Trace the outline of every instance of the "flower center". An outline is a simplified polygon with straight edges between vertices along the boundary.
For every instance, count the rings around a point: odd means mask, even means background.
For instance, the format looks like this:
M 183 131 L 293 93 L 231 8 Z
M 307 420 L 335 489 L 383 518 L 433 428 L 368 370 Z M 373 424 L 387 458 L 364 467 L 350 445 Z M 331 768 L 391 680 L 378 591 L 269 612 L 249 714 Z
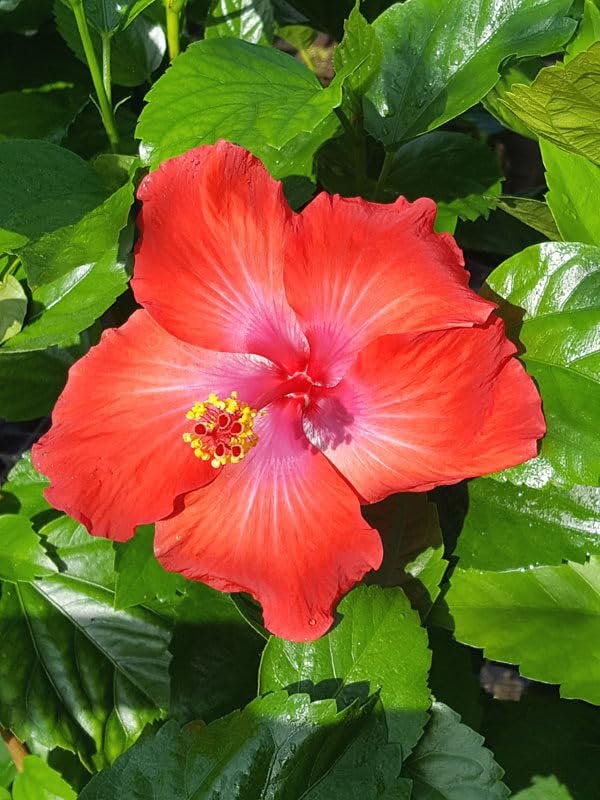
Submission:
M 243 402 L 239 402 L 237 392 L 233 391 L 229 397 L 222 400 L 212 392 L 204 402 L 196 402 L 186 414 L 186 418 L 194 423 L 192 431 L 183 434 L 183 440 L 191 446 L 195 456 L 205 461 L 210 461 L 212 467 L 218 468 L 228 463 L 237 463 L 242 460 L 249 450 L 257 444 L 259 438 L 253 430 L 254 422 L 258 412 Z

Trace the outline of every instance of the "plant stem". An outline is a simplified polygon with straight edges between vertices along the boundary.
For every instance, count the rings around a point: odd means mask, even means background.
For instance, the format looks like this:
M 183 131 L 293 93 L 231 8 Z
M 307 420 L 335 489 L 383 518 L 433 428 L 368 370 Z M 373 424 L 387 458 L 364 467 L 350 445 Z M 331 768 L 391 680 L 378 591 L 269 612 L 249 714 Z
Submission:
M 374 200 L 380 200 L 385 184 L 393 163 L 394 154 L 390 152 L 386 152 L 384 159 L 374 192 Z
M 103 83 L 108 102 L 112 107 L 111 64 L 111 39 L 109 34 L 103 32 L 102 37 L 102 67 Z
M 171 61 L 180 53 L 180 24 L 181 12 L 185 4 L 185 0 L 164 0 L 164 4 L 166 13 L 167 41 L 168 45 L 169 57 Z
M 304 63 L 308 68 L 311 72 L 316 73 L 315 67 L 306 49 L 300 48 L 298 51 L 298 53 Z
M 13 275 L 17 270 L 21 262 L 20 257 L 15 257 L 15 259 L 11 262 L 6 265 L 5 268 L 0 270 L 0 280 L 5 280 L 9 275 Z
M 103 78 L 91 38 L 82 0 L 75 0 L 72 5 L 79 33 L 97 97 L 102 121 L 112 148 L 113 152 L 117 152 L 119 141 L 115 121 L 111 104 L 104 85 Z M 103 57 L 104 55 L 104 40 L 103 42 Z
M 16 768 L 19 772 L 23 772 L 23 759 L 30 754 L 27 748 L 11 731 L 4 728 L 0 728 L 0 732 L 9 753 L 14 763 Z

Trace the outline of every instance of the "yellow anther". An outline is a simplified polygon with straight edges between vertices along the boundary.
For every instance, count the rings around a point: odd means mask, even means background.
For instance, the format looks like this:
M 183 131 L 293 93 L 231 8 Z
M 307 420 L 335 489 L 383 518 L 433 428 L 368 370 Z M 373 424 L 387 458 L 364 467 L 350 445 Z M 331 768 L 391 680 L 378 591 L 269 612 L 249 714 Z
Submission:
M 183 433 L 183 441 L 191 447 L 194 455 L 204 461 L 210 461 L 212 467 L 216 469 L 229 463 L 239 463 L 258 442 L 258 438 L 253 429 L 255 419 L 259 413 L 246 403 L 239 401 L 237 392 L 233 391 L 228 398 L 222 399 L 215 393 L 210 393 L 205 401 L 195 403 L 186 414 L 186 419 L 196 423 L 201 420 L 203 424 L 194 426 L 194 430 Z M 218 417 L 223 412 L 227 412 L 229 419 L 226 425 Z

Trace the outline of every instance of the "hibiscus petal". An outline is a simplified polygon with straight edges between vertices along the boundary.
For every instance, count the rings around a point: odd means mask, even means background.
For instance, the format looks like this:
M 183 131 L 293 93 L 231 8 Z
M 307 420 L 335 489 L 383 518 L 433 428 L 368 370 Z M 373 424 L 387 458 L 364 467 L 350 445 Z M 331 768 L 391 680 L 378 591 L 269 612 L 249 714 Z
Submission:
M 304 368 L 307 358 L 307 344 L 294 313 L 288 304 L 283 285 L 283 256 L 286 245 L 286 232 L 294 215 L 284 197 L 280 183 L 272 179 L 262 164 L 241 147 L 222 141 L 215 145 L 199 147 L 168 161 L 144 179 L 137 194 L 144 205 L 138 219 L 141 237 L 137 247 L 132 285 L 137 299 L 165 329 L 184 341 L 214 350 L 260 354 L 280 364 L 290 372 Z
M 268 407 L 266 416 L 258 420 L 256 427 L 261 437 L 258 445 L 242 463 L 226 467 L 217 481 L 180 499 L 181 507 L 175 514 L 156 525 L 155 553 L 165 568 L 206 583 L 221 591 L 247 591 L 262 603 L 266 627 L 278 636 L 297 641 L 312 640 L 325 633 L 332 623 L 335 604 L 344 593 L 369 570 L 379 566 L 383 554 L 379 536 L 361 517 L 358 498 L 323 456 L 310 447 L 302 431 L 300 403 L 294 400 L 281 400 Z
M 466 328 L 420 335 L 383 337 L 366 347 L 338 386 L 324 391 L 306 412 L 304 429 L 309 440 L 319 448 L 369 503 L 399 491 L 425 491 L 437 486 L 504 469 L 534 457 L 537 451 L 537 441 L 546 432 L 540 398 L 533 382 L 517 359 L 512 357 L 516 348 L 505 338 L 502 320 L 495 318 L 484 327 Z
M 376 204 L 357 198 L 344 198 L 321 193 L 304 209 L 297 222 L 295 236 L 290 238 L 287 253 L 285 282 L 288 300 L 297 313 L 311 350 L 310 373 L 314 379 L 331 386 L 340 380 L 357 352 L 380 335 L 441 330 L 486 322 L 494 306 L 470 290 L 462 254 L 450 235 L 432 233 L 436 210 L 432 200 L 420 199 L 412 204 L 400 197 L 393 205 Z
M 105 331 L 99 344 L 71 368 L 67 385 L 54 410 L 52 429 L 32 448 L 35 467 L 52 481 L 45 494 L 50 503 L 83 523 L 93 534 L 121 541 L 130 537 L 136 525 L 154 521 L 172 512 L 176 495 L 203 485 L 216 478 L 217 470 L 194 456 L 189 446 L 182 441 L 182 434 L 191 427 L 185 415 L 195 401 L 203 401 L 211 391 L 226 397 L 236 389 L 240 399 L 252 404 L 264 390 L 280 380 L 278 369 L 260 357 L 207 351 L 182 342 L 164 331 L 144 310 L 135 312 L 121 328 Z

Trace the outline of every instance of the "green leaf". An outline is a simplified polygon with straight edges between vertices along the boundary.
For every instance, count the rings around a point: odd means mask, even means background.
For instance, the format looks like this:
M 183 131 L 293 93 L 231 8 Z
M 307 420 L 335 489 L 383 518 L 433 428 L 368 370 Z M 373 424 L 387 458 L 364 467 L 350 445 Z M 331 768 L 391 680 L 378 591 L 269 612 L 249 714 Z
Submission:
M 116 797 L 139 800 L 152 796 L 154 800 L 191 800 L 202 797 L 225 797 L 229 800 L 253 800 L 310 797 L 310 791 L 335 763 L 359 733 L 369 715 L 372 704 L 353 704 L 339 713 L 333 700 L 327 700 L 311 703 L 307 695 L 288 696 L 284 691 L 255 700 L 246 707 L 208 725 L 193 724 L 180 731 L 176 723 L 168 722 L 155 737 L 145 739 L 118 760 L 113 767 L 92 779 L 80 795 L 80 800 L 112 800 Z
M 498 571 L 533 566 L 561 564 L 566 559 L 583 563 L 589 554 L 600 555 L 600 530 L 597 522 L 600 517 L 600 489 L 595 487 L 577 486 L 570 488 L 547 486 L 540 490 L 482 478 L 468 483 L 468 507 L 454 556 L 458 556 L 460 567 Z
M 420 627 L 418 615 L 410 608 L 409 601 L 401 590 L 359 586 L 344 598 L 337 609 L 343 618 L 330 632 L 317 641 L 304 643 L 290 642 L 272 637 L 264 650 L 259 677 L 260 692 L 265 692 L 283 688 L 296 692 L 304 690 L 308 684 L 315 686 L 318 696 L 334 696 L 342 705 L 356 699 L 357 684 L 370 685 L 372 691 L 379 689 L 386 716 L 390 742 L 400 744 L 404 759 L 416 744 L 425 724 L 430 700 L 426 677 L 432 656 L 427 648 L 425 631 Z
M 279 51 L 230 38 L 200 41 L 190 46 L 173 64 L 147 95 L 148 104 L 142 113 L 136 135 L 142 139 L 142 151 L 152 167 L 197 145 L 213 143 L 220 138 L 228 139 L 250 150 L 262 160 L 275 177 L 311 175 L 313 156 L 320 145 L 337 132 L 338 124 L 332 110 L 341 103 L 341 86 L 335 82 L 326 89 L 321 88 L 315 76 L 291 57 Z M 260 76 L 258 83 L 251 77 Z
M 433 198 L 444 211 L 464 219 L 473 220 L 482 215 L 487 216 L 501 192 L 502 174 L 497 156 L 489 147 L 464 134 L 443 131 L 430 133 L 400 147 L 394 155 L 393 163 L 385 187 L 386 197 L 391 200 L 402 194 L 411 200 L 426 196 Z
M 39 520 L 43 520 L 44 523 L 60 513 L 56 511 L 48 504 L 43 495 L 43 491 L 50 482 L 32 466 L 30 452 L 26 452 L 16 463 L 9 472 L 7 480 L 0 488 L 0 514 L 16 514 L 29 520 L 36 530 Z
M 4 787 L 10 786 L 13 781 L 16 774 L 16 768 L 14 763 L 3 740 L 0 743 L 0 787 L 6 791 L 7 800 L 11 800 L 10 795 Z M 0 790 L 0 800 L 4 800 L 2 793 Z
M 481 218 L 473 222 L 469 221 L 460 221 L 456 230 L 456 240 L 461 248 L 505 257 L 515 254 L 532 245 L 546 240 L 542 234 L 526 225 L 519 220 L 499 209 L 493 209 L 487 219 Z
M 600 246 L 600 221 L 598 215 L 597 200 L 600 189 L 600 167 L 592 163 L 585 157 L 564 151 L 545 141 L 541 141 L 540 144 L 546 172 L 546 181 L 549 189 L 546 198 L 563 240 L 592 244 Z
M 568 44 L 563 62 L 567 63 L 580 53 L 587 50 L 596 42 L 600 40 L 600 7 L 597 0 L 584 0 L 584 14 L 576 35 L 572 41 Z
M 24 248 L 20 254 L 32 287 L 30 311 L 24 329 L 4 345 L 2 350 L 9 353 L 39 350 L 61 343 L 93 324 L 126 288 L 129 277 L 129 255 L 131 248 L 131 235 L 126 230 L 120 246 L 120 234 L 127 221 L 133 198 L 133 187 L 130 181 L 77 224 L 46 235 L 37 242 Z
M 504 126 L 526 137 L 536 140 L 536 135 L 502 102 L 506 96 L 512 89 L 515 84 L 530 85 L 540 71 L 545 65 L 543 59 L 538 57 L 532 57 L 509 62 L 502 70 L 498 81 L 482 100 L 483 106 L 491 114 Z
M 541 70 L 531 86 L 513 86 L 512 91 L 506 94 L 501 104 L 516 116 L 530 129 L 543 138 L 566 150 L 583 156 L 600 165 L 600 139 L 597 120 L 600 113 L 600 42 L 578 55 L 566 65 L 559 63 Z
M 259 658 L 264 642 L 243 620 L 229 595 L 213 590 L 203 584 L 190 581 L 177 574 L 166 572 L 156 560 L 153 551 L 153 526 L 144 526 L 137 531 L 133 539 L 117 546 L 115 607 L 124 609 L 142 603 L 173 622 L 174 630 L 170 647 L 173 657 L 170 667 L 171 680 L 170 713 L 183 723 L 196 719 L 210 721 L 245 704 L 255 696 Z
M 481 730 L 501 766 L 506 770 L 505 781 L 514 792 L 529 786 L 534 775 L 554 775 L 566 786 L 576 800 L 588 800 L 597 794 L 597 775 L 594 766 L 600 741 L 600 709 L 584 702 L 561 700 L 555 688 L 539 685 L 530 686 L 519 702 L 501 702 L 484 695 L 484 719 Z
M 497 477 L 539 489 L 548 483 L 570 486 L 577 484 L 596 486 L 600 472 L 600 439 L 597 423 L 597 410 L 600 406 L 600 360 L 595 343 L 600 315 L 599 293 L 600 279 L 600 249 L 582 244 L 544 243 L 528 249 L 501 264 L 489 278 L 482 294 L 500 302 L 500 312 L 507 324 L 507 334 L 524 347 L 523 360 L 536 381 L 542 397 L 547 429 L 538 458 L 501 473 Z
M 15 336 L 21 330 L 27 309 L 27 297 L 20 282 L 13 275 L 8 275 L 2 280 L 0 280 L 0 344 Z
M 362 512 L 370 525 L 379 531 L 384 548 L 384 557 L 380 568 L 366 576 L 366 582 L 382 586 L 401 586 L 414 607 L 425 618 L 440 591 L 439 586 L 448 563 L 443 558 L 444 544 L 435 505 L 427 500 L 426 494 L 395 494 L 378 503 L 365 507 Z
M 88 101 L 86 94 L 80 90 L 60 83 L 53 86 L 46 86 L 42 91 L 30 90 L 6 92 L 0 94 L 0 140 L 23 139 L 44 139 L 57 144 L 62 141 L 71 123 Z
M 368 720 L 348 748 L 320 782 L 307 795 L 305 800 L 328 800 L 355 797 L 365 800 L 410 800 L 410 781 L 400 778 L 399 773 L 402 761 L 400 745 L 389 743 L 386 723 L 381 703 L 379 699 Z
M 357 2 L 344 24 L 344 35 L 341 42 L 334 52 L 333 62 L 336 73 L 345 72 L 351 73 L 344 84 L 344 93 L 348 100 L 349 113 L 352 119 L 361 116 L 362 97 L 368 89 L 381 65 L 383 52 L 380 42 L 373 28 L 361 14 Z
M 467 796 L 479 800 L 505 800 L 511 793 L 501 781 L 503 771 L 494 760 L 493 753 L 483 746 L 483 737 L 462 723 L 458 714 L 441 702 L 433 702 L 431 716 L 424 734 L 410 758 L 403 767 L 403 774 L 413 780 L 412 800 L 464 800 Z
M 464 112 L 484 97 L 498 80 L 499 65 L 510 56 L 544 55 L 559 50 L 573 32 L 576 24 L 568 15 L 572 0 L 516 0 L 508 4 L 503 0 L 409 0 L 405 3 L 393 5 L 376 20 L 373 26 L 382 43 L 384 56 L 382 71 L 369 90 L 366 117 L 369 132 L 389 147 L 433 129 Z
M 51 575 L 57 572 L 57 568 L 41 547 L 39 538 L 32 528 L 28 520 L 16 515 L 0 515 L 0 579 L 8 581 L 31 581 L 38 577 Z
M 73 153 L 49 143 L 38 141 L 17 140 L 0 143 L 0 251 L 10 251 L 38 238 L 46 233 L 77 222 L 106 198 L 108 192 L 99 177 L 89 165 Z
M 555 776 L 544 777 L 536 776 L 531 787 L 523 790 L 514 796 L 514 800 L 573 800 L 572 796 L 565 786 L 561 785 Z
M 162 26 L 142 15 L 137 17 L 131 25 L 124 30 L 120 30 L 111 37 L 110 44 L 111 80 L 113 84 L 130 87 L 137 86 L 149 80 L 153 72 L 160 66 L 166 51 L 166 39 Z M 85 64 L 87 63 L 74 15 L 68 6 L 61 0 L 55 0 L 54 13 L 57 29 L 75 55 Z M 102 63 L 102 40 L 99 33 L 91 28 L 90 35 L 99 63 Z
M 277 25 L 277 36 L 292 45 L 296 50 L 301 51 L 308 49 L 318 36 L 318 31 L 310 27 L 303 25 Z
M 38 756 L 30 755 L 23 760 L 23 771 L 17 774 L 12 788 L 13 800 L 76 800 L 76 794 L 60 775 Z
M 154 526 L 147 525 L 139 528 L 134 538 L 125 543 L 116 544 L 117 552 L 115 565 L 117 573 L 115 599 L 115 608 L 123 609 L 157 600 L 168 607 L 176 604 L 179 600 L 179 595 L 183 594 L 188 583 L 183 577 L 175 573 L 167 572 L 155 558 L 153 550 Z
M 497 202 L 497 207 L 534 229 L 540 232 L 549 239 L 557 241 L 562 238 L 557 227 L 549 207 L 545 202 L 529 198 L 506 195 L 502 195 Z
M 268 44 L 273 41 L 274 25 L 274 14 L 271 0 L 213 0 L 206 20 L 205 39 L 228 37 L 232 37 L 244 40 L 254 44 Z
M 557 566 L 548 566 L 504 572 L 455 569 L 446 600 L 455 623 L 455 636 L 460 641 L 483 649 L 487 659 L 519 664 L 522 675 L 540 681 L 561 684 L 561 696 L 569 698 L 580 698 L 600 705 L 600 559 L 592 557 L 590 562 L 582 565 L 571 562 Z
M 69 6 L 74 7 L 79 3 L 83 3 L 87 20 L 89 24 L 101 33 L 112 34 L 128 27 L 139 14 L 153 2 L 153 0 L 65 0 Z
M 168 702 L 169 625 L 156 614 L 140 606 L 126 611 L 114 609 L 114 552 L 109 541 L 91 538 L 80 525 L 66 517 L 61 517 L 42 529 L 49 550 L 60 566 L 60 572 L 31 581 L 4 585 L 0 605 L 0 630 L 4 644 L 0 657 L 0 720 L 23 740 L 32 740 L 49 749 L 57 746 L 77 752 L 89 769 L 103 767 L 134 742 L 146 724 L 161 715 Z
M 61 347 L 52 347 L 43 351 L 15 352 L 7 352 L 4 345 L 0 349 L 0 416 L 9 421 L 38 419 L 50 413 L 58 396 L 66 384 L 68 368 L 88 350 L 93 341 L 89 333 L 83 333 Z

